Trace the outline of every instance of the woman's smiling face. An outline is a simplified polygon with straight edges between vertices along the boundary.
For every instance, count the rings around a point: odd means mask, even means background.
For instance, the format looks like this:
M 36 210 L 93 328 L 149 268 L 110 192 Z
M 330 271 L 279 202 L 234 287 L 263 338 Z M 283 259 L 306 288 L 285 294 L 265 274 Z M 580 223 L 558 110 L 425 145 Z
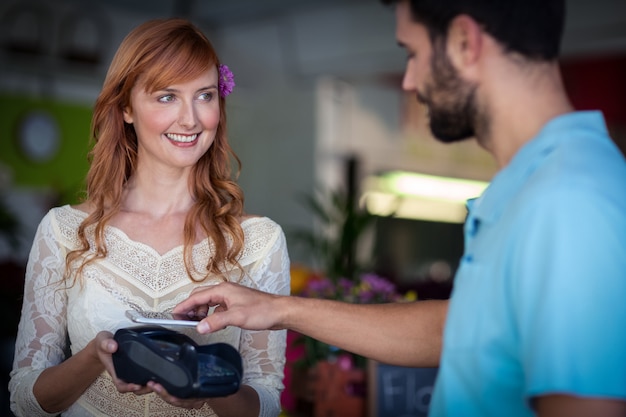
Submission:
M 207 152 L 214 141 L 220 119 L 220 109 L 218 93 L 218 69 L 214 66 L 193 80 L 168 86 L 152 92 L 146 91 L 145 86 L 140 79 L 131 91 L 130 105 L 124 109 L 124 121 L 133 125 L 137 136 L 138 146 L 138 161 L 140 165 L 147 164 L 154 167 L 161 165 L 174 168 L 190 168 Z

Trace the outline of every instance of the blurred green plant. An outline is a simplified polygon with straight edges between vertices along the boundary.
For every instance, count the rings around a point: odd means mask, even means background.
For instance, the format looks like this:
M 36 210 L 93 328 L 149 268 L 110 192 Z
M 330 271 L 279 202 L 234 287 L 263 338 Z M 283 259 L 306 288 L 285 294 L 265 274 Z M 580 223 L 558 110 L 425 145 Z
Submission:
M 295 244 L 303 245 L 309 252 L 313 260 L 314 268 L 323 272 L 325 276 L 336 282 L 341 278 L 353 280 L 357 278 L 358 274 L 368 269 L 373 260 L 371 256 L 358 258 L 358 252 L 362 237 L 374 224 L 377 217 L 357 205 L 355 201 L 344 190 L 324 191 L 318 191 L 311 194 L 304 194 L 299 196 L 299 201 L 312 212 L 316 222 L 313 228 L 309 229 L 300 228 L 291 230 L 290 234 Z M 361 259 L 367 259 L 366 265 Z
M 395 292 L 395 286 L 384 278 L 371 273 L 375 261 L 370 249 L 364 247 L 364 237 L 374 226 L 378 216 L 369 213 L 365 208 L 359 207 L 354 197 L 344 190 L 334 190 L 326 191 L 317 189 L 313 194 L 303 194 L 298 196 L 298 200 L 314 215 L 314 227 L 307 229 L 302 228 L 287 230 L 295 245 L 302 245 L 310 254 L 313 264 L 309 271 L 301 292 L 293 294 L 308 297 L 323 298 L 355 303 L 370 303 L 399 301 L 404 298 Z M 304 356 L 294 364 L 300 368 L 313 368 L 317 362 L 324 360 L 339 360 L 347 367 L 365 368 L 366 358 L 339 349 L 302 334 L 296 341 L 296 345 L 304 345 Z

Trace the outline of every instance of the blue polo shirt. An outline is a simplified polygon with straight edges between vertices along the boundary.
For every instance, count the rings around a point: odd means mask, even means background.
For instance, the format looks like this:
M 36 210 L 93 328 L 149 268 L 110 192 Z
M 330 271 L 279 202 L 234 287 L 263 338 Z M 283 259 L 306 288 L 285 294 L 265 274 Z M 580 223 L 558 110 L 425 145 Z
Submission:
M 439 372 L 431 404 L 431 416 L 532 416 L 531 398 L 552 393 L 559 393 L 626 400 L 626 164 L 621 153 L 608 136 L 602 115 L 598 112 L 575 112 L 552 119 L 534 139 L 523 146 L 508 165 L 498 173 L 480 198 L 468 204 L 469 212 L 465 227 L 465 251 L 454 283 L 444 335 L 444 345 Z

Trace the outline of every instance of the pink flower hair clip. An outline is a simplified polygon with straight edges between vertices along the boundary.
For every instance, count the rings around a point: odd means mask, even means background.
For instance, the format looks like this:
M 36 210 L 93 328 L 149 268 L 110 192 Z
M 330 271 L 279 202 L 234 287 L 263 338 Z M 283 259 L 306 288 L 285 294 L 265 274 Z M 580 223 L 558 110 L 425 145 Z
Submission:
M 223 98 L 227 97 L 233 90 L 235 84 L 234 80 L 234 76 L 227 65 L 222 64 L 218 65 L 219 75 L 218 87 L 219 95 Z

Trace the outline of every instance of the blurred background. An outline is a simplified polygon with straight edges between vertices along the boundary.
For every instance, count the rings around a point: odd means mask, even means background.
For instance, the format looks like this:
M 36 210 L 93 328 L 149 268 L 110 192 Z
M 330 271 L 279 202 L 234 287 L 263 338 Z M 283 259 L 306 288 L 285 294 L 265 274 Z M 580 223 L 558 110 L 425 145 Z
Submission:
M 236 87 L 227 104 L 230 142 L 244 165 L 239 179 L 246 196 L 246 211 L 270 217 L 286 230 L 293 265 L 315 265 L 311 249 L 299 244 L 292 231 L 313 230 L 321 225 L 310 202 L 334 192 L 377 219 L 372 230 L 362 235 L 355 253 L 369 269 L 386 276 L 403 289 L 418 288 L 420 298 L 446 298 L 462 247 L 463 200 L 478 195 L 496 171 L 490 156 L 471 142 L 444 147 L 429 136 L 423 108 L 400 89 L 405 57 L 395 40 L 393 11 L 374 0 L 153 0 L 149 1 L 127 0 L 3 0 L 0 5 L 0 285 L 2 321 L 2 410 L 7 410 L 6 381 L 10 367 L 26 259 L 37 224 L 50 207 L 79 201 L 87 166 L 91 110 L 116 47 L 131 29 L 146 19 L 175 16 L 189 18 L 208 34 L 222 60 L 235 74 Z M 617 144 L 626 150 L 626 3 L 622 0 L 569 0 L 562 61 L 565 80 L 575 105 L 581 109 L 602 108 Z

